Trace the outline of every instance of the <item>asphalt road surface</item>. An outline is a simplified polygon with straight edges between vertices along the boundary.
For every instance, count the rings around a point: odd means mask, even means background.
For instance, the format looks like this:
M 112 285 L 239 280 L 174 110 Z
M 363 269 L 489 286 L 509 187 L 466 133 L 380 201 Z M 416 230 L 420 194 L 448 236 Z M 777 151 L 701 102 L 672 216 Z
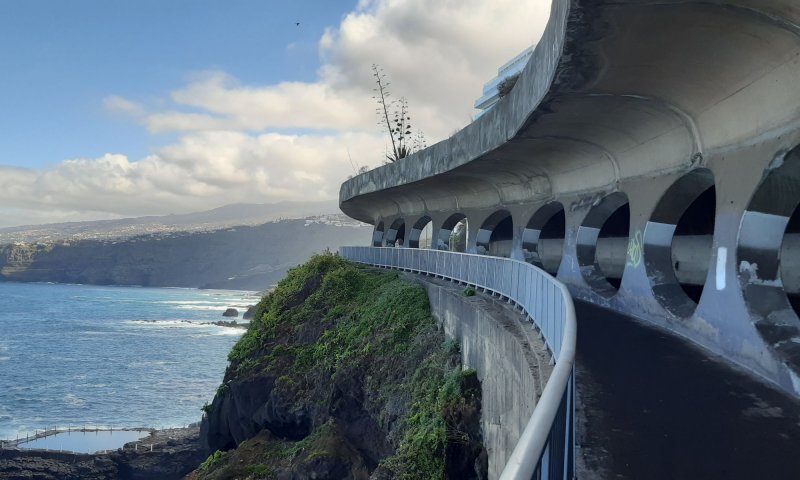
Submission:
M 576 302 L 579 329 L 577 363 L 578 402 L 577 429 L 578 478 L 582 480 L 599 478 L 618 479 L 734 479 L 763 480 L 783 479 L 800 480 L 800 402 L 732 368 L 682 340 L 623 316 L 584 303 Z

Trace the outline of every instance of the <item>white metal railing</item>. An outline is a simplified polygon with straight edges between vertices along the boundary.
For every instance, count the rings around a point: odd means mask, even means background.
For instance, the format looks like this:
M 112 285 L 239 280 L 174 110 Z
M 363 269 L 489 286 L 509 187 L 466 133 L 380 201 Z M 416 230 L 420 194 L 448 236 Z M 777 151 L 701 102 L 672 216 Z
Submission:
M 555 360 L 555 366 L 527 424 L 501 475 L 502 480 L 542 479 L 553 480 L 568 480 L 574 478 L 574 368 L 577 328 L 572 299 L 566 287 L 541 269 L 525 262 L 503 258 L 426 249 L 371 247 L 340 247 L 340 254 L 347 259 L 360 263 L 433 275 L 460 282 L 501 295 L 520 307 L 541 333 Z

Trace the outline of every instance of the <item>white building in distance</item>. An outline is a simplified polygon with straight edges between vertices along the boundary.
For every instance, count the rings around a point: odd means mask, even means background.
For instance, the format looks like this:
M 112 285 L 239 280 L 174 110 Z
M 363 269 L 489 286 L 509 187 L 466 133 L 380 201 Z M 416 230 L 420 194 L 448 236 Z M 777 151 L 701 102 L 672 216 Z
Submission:
M 482 96 L 474 102 L 474 108 L 482 110 L 476 114 L 474 118 L 478 118 L 496 104 L 499 100 L 498 87 L 502 81 L 519 73 L 523 70 L 532 54 L 535 46 L 531 46 L 513 58 L 498 69 L 498 75 L 484 85 Z

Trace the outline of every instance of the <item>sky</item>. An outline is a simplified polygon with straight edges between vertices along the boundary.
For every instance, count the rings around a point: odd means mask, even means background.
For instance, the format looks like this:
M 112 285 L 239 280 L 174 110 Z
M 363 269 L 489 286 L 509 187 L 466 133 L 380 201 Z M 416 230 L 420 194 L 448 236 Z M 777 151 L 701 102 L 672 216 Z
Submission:
M 0 226 L 102 219 L 199 211 L 227 204 L 336 199 L 340 184 L 359 167 L 381 164 L 389 141 L 374 112 L 372 65 L 378 63 L 391 82 L 392 98 L 407 97 L 414 127 L 431 143 L 447 137 L 470 122 L 473 103 L 499 66 L 538 40 L 549 16 L 549 0 L 293 0 L 140 0 L 133 2 L 98 0 L 3 0 L 0 4 Z

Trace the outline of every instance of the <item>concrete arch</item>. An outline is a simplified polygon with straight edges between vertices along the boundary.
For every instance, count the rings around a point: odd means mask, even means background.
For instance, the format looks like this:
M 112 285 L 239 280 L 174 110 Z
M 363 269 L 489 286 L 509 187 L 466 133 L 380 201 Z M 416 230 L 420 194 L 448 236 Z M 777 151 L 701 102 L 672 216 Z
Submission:
M 440 250 L 466 252 L 468 243 L 468 220 L 465 214 L 459 213 L 454 213 L 447 218 L 443 223 L 436 236 L 436 248 Z
M 424 231 L 425 231 L 426 227 L 432 226 L 432 219 L 429 215 L 424 215 L 417 220 L 412 227 L 409 235 L 408 246 L 411 248 L 420 248 L 420 241 Z M 428 244 L 423 246 L 425 248 L 430 248 L 432 241 L 432 236 L 428 235 Z
M 372 247 L 379 247 L 383 245 L 383 243 L 385 232 L 385 223 L 381 220 L 375 225 L 372 236 Z
M 628 239 L 630 235 L 630 212 L 627 195 L 622 192 L 615 192 L 604 197 L 590 210 L 578 230 L 576 254 L 581 273 L 586 283 L 602 296 L 609 297 L 615 296 L 620 287 L 626 264 Z
M 406 229 L 405 220 L 402 218 L 398 218 L 393 221 L 386 234 L 386 247 L 405 246 Z
M 744 298 L 758 331 L 765 341 L 795 372 L 800 372 L 800 320 L 797 315 L 800 310 L 800 273 L 797 268 L 800 261 L 800 187 L 800 146 L 787 153 L 780 152 L 769 166 L 743 214 L 740 226 L 737 250 L 739 277 L 742 286 Z
M 505 257 L 510 257 L 511 255 L 514 233 L 512 214 L 506 209 L 496 211 L 487 217 L 482 223 L 476 238 L 477 253 L 494 256 Z
M 566 230 L 566 216 L 564 206 L 559 202 L 550 202 L 541 207 L 532 215 L 523 232 L 522 239 L 522 248 L 525 261 L 535 265 L 554 275 L 557 274 L 563 255 L 563 247 Z
M 644 263 L 648 278 L 655 297 L 664 308 L 679 318 L 687 318 L 693 314 L 702 294 L 711 260 L 716 208 L 714 177 L 710 170 L 701 168 L 693 170 L 675 181 L 661 197 L 645 227 L 643 238 L 634 238 L 633 242 L 639 242 L 643 251 Z

